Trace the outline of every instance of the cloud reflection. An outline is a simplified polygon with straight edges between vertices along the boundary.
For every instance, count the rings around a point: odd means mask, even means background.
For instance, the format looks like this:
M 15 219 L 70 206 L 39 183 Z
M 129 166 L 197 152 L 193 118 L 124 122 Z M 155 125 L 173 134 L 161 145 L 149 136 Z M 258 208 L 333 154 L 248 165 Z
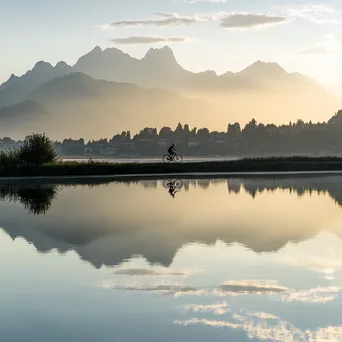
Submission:
M 223 303 L 218 303 L 207 305 L 193 304 L 183 305 L 182 309 L 188 312 L 188 311 L 195 312 L 200 312 L 205 313 L 203 312 L 208 312 L 212 313 L 216 315 L 223 315 L 229 312 L 230 310 L 227 303 L 225 302 L 221 302 Z
M 281 298 L 282 301 L 291 302 L 298 301 L 296 302 L 319 303 L 326 303 L 334 300 L 339 292 L 341 291 L 342 287 L 336 287 L 332 286 L 330 287 L 319 287 L 300 291 L 296 291 L 282 295 Z
M 257 280 L 243 280 L 241 281 L 229 281 L 225 282 L 221 287 L 220 285 L 220 290 L 225 293 L 233 292 L 237 293 L 248 294 L 252 293 L 256 294 L 277 293 L 287 291 L 287 287 L 279 286 L 276 281 L 263 281 L 261 282 Z
M 185 285 L 186 284 L 161 282 L 156 284 L 142 284 L 136 283 L 120 285 L 113 283 L 104 282 L 102 286 L 111 289 L 118 291 L 153 292 L 159 294 L 167 295 L 176 297 L 185 296 L 200 296 L 223 297 L 231 297 L 251 295 L 257 296 L 262 295 L 275 296 L 278 301 L 283 302 L 298 302 L 316 304 L 320 303 L 322 304 L 333 301 L 341 291 L 342 287 L 335 286 L 323 287 L 318 287 L 300 290 L 301 289 L 292 289 L 279 285 L 276 281 L 264 280 L 266 281 L 246 280 L 241 280 L 237 281 L 228 281 L 217 287 L 207 288 Z M 207 309 L 208 310 L 215 308 L 211 306 L 206 307 L 193 304 L 184 307 L 185 310 L 196 312 Z M 261 318 L 271 318 L 263 316 L 263 313 L 248 313 L 249 316 Z M 223 308 L 216 307 L 218 310 Z M 272 319 L 277 318 L 273 316 Z
M 323 273 L 329 275 L 333 274 L 337 271 L 336 270 L 342 267 L 342 262 L 338 260 L 329 258 L 331 259 L 316 257 L 313 257 L 309 258 L 303 258 L 292 260 L 290 262 L 291 264 L 304 267 L 308 269 L 316 272 Z
M 244 316 L 238 315 L 238 322 L 225 321 L 202 319 L 194 318 L 187 320 L 173 322 L 176 324 L 185 326 L 194 325 L 203 325 L 215 328 L 228 328 L 236 330 L 244 330 L 250 339 L 257 338 L 261 340 L 282 341 L 307 341 L 306 337 L 306 333 L 283 321 L 276 322 L 279 324 L 272 325 L 266 320 L 262 320 L 257 322 L 251 321 L 249 316 Z
M 122 286 L 118 285 L 113 285 L 111 288 L 115 290 L 122 291 L 146 292 L 154 292 L 160 294 L 172 295 L 176 296 L 179 294 L 191 294 L 195 295 L 204 294 L 205 290 L 198 289 L 194 287 L 182 285 L 183 284 L 162 284 L 150 285 L 134 284 L 126 285 Z M 105 287 L 108 288 L 108 284 L 106 284 Z
M 174 321 L 175 324 L 184 326 L 197 325 L 203 325 L 215 328 L 229 328 L 235 330 L 241 330 L 246 332 L 248 338 L 253 339 L 276 341 L 303 342 L 342 341 L 342 327 L 336 326 L 330 326 L 323 328 L 319 328 L 315 330 L 301 330 L 290 323 L 286 321 L 282 320 L 271 314 L 265 313 L 259 313 L 262 318 L 253 320 L 252 321 L 250 315 L 238 314 L 232 315 L 232 321 L 226 320 L 216 320 L 193 318 L 186 320 L 178 320 Z
M 136 283 L 123 285 L 114 284 L 110 285 L 108 282 L 104 283 L 104 287 L 120 291 L 127 291 L 150 292 L 161 293 L 175 296 L 175 297 L 191 295 L 200 296 L 210 296 L 208 295 L 219 297 L 239 296 L 248 295 L 268 295 L 284 293 L 291 290 L 283 286 L 278 285 L 277 281 L 264 280 L 266 281 L 246 280 L 241 280 L 237 281 L 230 281 L 224 282 L 221 286 L 210 288 L 204 288 L 193 286 L 189 286 L 182 284 L 162 283 L 145 285 Z
M 164 267 L 152 268 L 154 267 L 147 267 L 143 268 L 119 268 L 115 269 L 113 273 L 116 275 L 138 276 L 186 276 L 190 274 L 190 272 L 188 271 L 179 271 Z

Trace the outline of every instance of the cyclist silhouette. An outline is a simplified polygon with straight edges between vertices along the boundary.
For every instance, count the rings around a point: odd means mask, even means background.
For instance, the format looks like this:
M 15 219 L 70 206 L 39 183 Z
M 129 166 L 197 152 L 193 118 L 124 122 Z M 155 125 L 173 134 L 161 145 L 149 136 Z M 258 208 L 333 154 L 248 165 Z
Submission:
M 169 187 L 169 193 L 174 199 L 175 197 L 175 193 L 177 192 L 176 189 L 174 182 L 170 182 L 167 184 Z
M 176 151 L 175 144 L 173 144 L 168 148 L 167 152 L 169 153 L 169 158 L 172 159 L 173 159 L 174 155 L 175 156 L 177 149 Z
M 170 179 L 165 179 L 163 182 L 163 186 L 168 189 L 169 194 L 174 198 L 175 198 L 175 194 L 183 187 L 183 183 L 181 180 L 177 179 L 174 180 Z

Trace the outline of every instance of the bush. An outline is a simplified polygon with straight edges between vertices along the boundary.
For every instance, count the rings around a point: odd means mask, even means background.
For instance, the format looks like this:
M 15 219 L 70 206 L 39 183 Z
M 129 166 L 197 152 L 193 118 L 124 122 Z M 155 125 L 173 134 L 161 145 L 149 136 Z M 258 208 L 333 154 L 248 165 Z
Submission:
M 18 158 L 20 163 L 25 166 L 39 166 L 48 163 L 53 163 L 57 161 L 58 155 L 54 148 L 51 140 L 44 134 L 34 134 L 26 138 L 24 142 L 23 146 L 20 147 L 17 153 Z
M 18 150 L 9 150 L 7 151 L 0 151 L 0 167 L 5 168 L 14 168 L 19 166 Z

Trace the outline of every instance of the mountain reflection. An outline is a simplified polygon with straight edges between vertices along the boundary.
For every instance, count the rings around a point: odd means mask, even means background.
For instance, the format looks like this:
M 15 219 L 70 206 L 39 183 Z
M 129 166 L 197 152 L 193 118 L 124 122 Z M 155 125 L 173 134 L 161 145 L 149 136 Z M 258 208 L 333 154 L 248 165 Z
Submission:
M 342 211 L 327 200 L 331 197 L 337 204 L 342 205 L 342 175 L 301 177 L 285 176 L 216 179 L 182 179 L 184 195 L 180 196 L 178 201 L 170 201 L 163 186 L 163 180 L 143 181 L 81 180 L 64 180 L 63 182 L 7 183 L 0 186 L 0 199 L 5 202 L 20 202 L 30 214 L 24 213 L 20 206 L 8 204 L 5 211 L 0 207 L 1 216 L 0 225 L 6 233 L 14 239 L 20 237 L 31 243 L 42 253 L 55 249 L 61 252 L 73 250 L 96 267 L 117 265 L 133 256 L 142 256 L 150 262 L 166 266 L 170 265 L 178 250 L 189 243 L 195 242 L 214 244 L 219 240 L 228 244 L 239 243 L 258 253 L 276 251 L 280 249 L 290 241 L 299 242 L 312 237 L 327 227 L 333 233 L 342 237 L 342 231 L 337 226 L 325 224 L 329 217 L 325 210 L 310 212 L 311 195 L 316 194 L 315 205 L 320 205 L 320 201 L 335 213 L 335 222 L 342 223 Z M 301 207 L 297 208 L 290 202 L 287 207 L 277 201 L 286 197 L 288 202 L 294 200 L 299 196 L 306 198 L 307 212 Z M 283 212 L 276 215 L 262 202 L 266 200 Z M 256 207 L 256 212 L 250 214 L 250 210 Z M 293 220 L 285 223 L 285 219 Z M 25 225 L 17 224 L 25 221 Z M 277 200 L 272 199 L 276 195 Z

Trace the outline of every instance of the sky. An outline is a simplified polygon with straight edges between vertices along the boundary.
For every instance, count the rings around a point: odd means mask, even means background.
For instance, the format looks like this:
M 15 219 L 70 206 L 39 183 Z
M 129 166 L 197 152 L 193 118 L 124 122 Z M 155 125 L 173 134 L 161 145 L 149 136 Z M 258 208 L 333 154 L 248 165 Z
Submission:
M 311 77 L 326 85 L 342 83 L 342 0 L 140 0 L 15 0 L 0 0 L 0 39 L 3 45 L 0 57 L 0 83 L 6 81 L 13 72 L 18 77 L 33 67 L 36 62 L 43 60 L 55 64 L 62 60 L 72 65 L 77 59 L 97 46 L 102 48 L 115 47 L 141 59 L 151 46 L 156 48 L 168 45 L 172 48 L 179 63 L 186 69 L 193 71 L 215 70 L 219 74 L 229 71 L 239 71 L 258 60 L 276 62 L 290 72 L 298 72 Z

